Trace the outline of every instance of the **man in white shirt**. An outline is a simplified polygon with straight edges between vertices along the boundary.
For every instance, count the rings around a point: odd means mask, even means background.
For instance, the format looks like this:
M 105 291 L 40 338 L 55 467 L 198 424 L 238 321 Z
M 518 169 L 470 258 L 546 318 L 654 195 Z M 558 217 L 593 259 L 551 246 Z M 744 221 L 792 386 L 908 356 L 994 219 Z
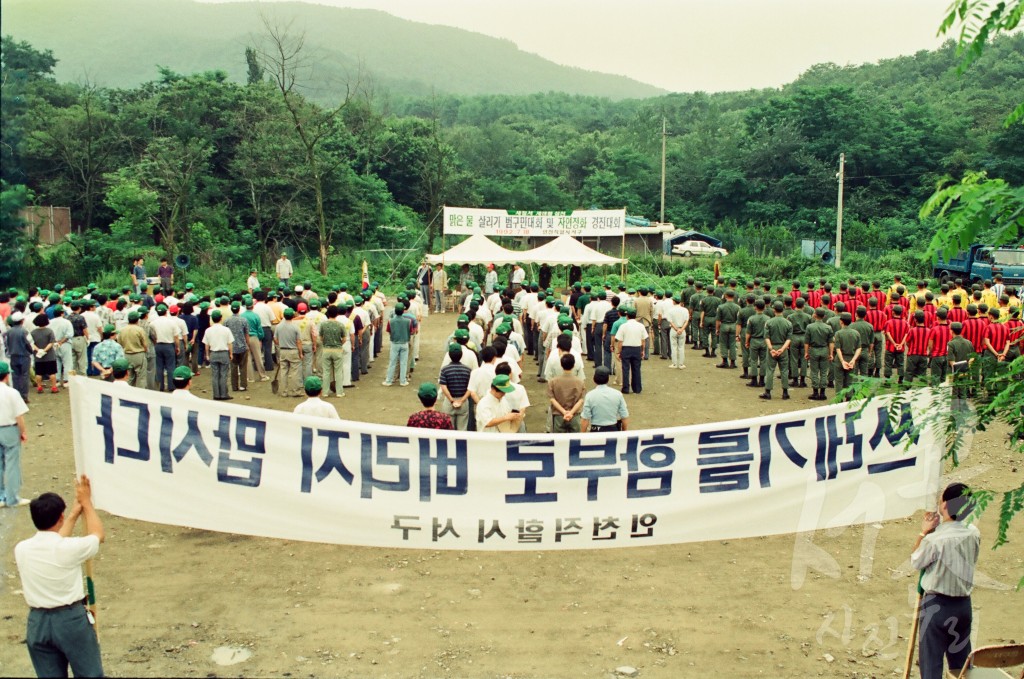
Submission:
M 495 291 L 497 287 L 498 279 L 494 264 L 492 263 L 487 265 L 487 271 L 485 278 L 484 292 L 489 295 Z
M 495 377 L 509 376 L 510 383 L 514 390 L 506 394 L 502 400 L 506 401 L 511 411 L 520 414 L 519 425 L 517 431 L 521 433 L 526 433 L 526 415 L 527 409 L 531 404 L 528 393 L 523 385 L 513 382 L 511 364 L 505 361 L 499 361 L 495 369 Z
M 649 333 L 645 327 L 636 319 L 637 313 L 635 308 L 630 306 L 627 311 L 628 320 L 620 326 L 615 336 L 616 340 L 619 344 L 619 357 L 622 363 L 622 392 L 627 395 L 631 390 L 638 395 L 642 392 L 641 365 Z
M 29 410 L 20 393 L 10 386 L 10 365 L 6 362 L 0 362 L 0 507 L 14 507 L 27 505 L 29 500 L 17 497 L 21 487 L 21 468 L 20 459 L 22 443 L 27 442 L 27 431 L 24 416 Z
M 507 396 L 515 391 L 515 387 L 511 383 L 507 375 L 494 376 L 487 393 L 479 402 L 476 407 L 477 431 L 494 433 L 518 431 L 523 419 L 523 414 L 513 412 L 513 406 Z
M 253 310 L 260 318 L 262 328 L 264 332 L 264 336 L 261 341 L 261 348 L 264 371 L 268 373 L 274 370 L 273 347 L 273 327 L 276 322 L 276 316 L 273 308 L 265 301 L 266 297 L 264 293 L 260 292 L 255 297 L 256 300 L 254 305 Z
M 177 362 L 176 357 L 180 351 L 180 347 L 178 343 L 180 332 L 177 320 L 167 315 L 167 307 L 163 303 L 156 307 L 157 317 L 150 320 L 150 328 L 155 336 L 156 362 L 156 383 L 161 391 L 170 391 L 172 387 L 173 372 Z M 90 341 L 93 336 L 90 329 Z M 97 339 L 102 335 L 96 335 Z
M 293 412 L 296 414 L 319 417 L 329 419 L 340 420 L 340 417 L 333 405 L 325 401 L 320 398 L 323 389 L 321 377 L 311 376 L 306 378 L 303 384 L 307 399 L 295 407 Z
M 682 303 L 681 297 L 677 295 L 673 299 L 673 305 L 665 311 L 664 317 L 669 323 L 669 341 L 671 361 L 670 368 L 683 369 L 685 365 L 686 332 L 690 319 L 689 311 Z
M 432 284 L 436 313 L 445 313 L 444 302 L 444 298 L 447 293 L 448 287 L 448 276 L 441 263 L 438 263 L 432 276 Z
M 99 374 L 92 367 L 92 352 L 102 339 L 102 334 L 103 322 L 100 316 L 96 311 L 97 305 L 95 300 L 90 300 L 90 304 L 89 308 L 81 313 L 83 320 L 85 320 L 88 339 L 87 358 L 87 371 L 89 375 L 95 375 Z M 27 322 L 24 327 L 32 327 Z
M 81 564 L 96 556 L 105 537 L 102 523 L 92 504 L 90 480 L 84 475 L 76 483 L 76 499 L 68 518 L 64 517 L 65 501 L 56 493 L 45 493 L 31 501 L 30 510 L 33 523 L 38 531 L 34 536 L 17 544 L 13 552 L 21 580 L 23 597 L 30 608 L 27 622 L 26 645 L 36 674 L 41 677 L 67 677 L 69 664 L 75 677 L 103 677 L 101 657 L 91 612 L 86 609 Z M 88 535 L 82 537 L 71 537 L 79 516 L 84 516 Z
M 55 337 L 55 344 L 54 348 L 57 354 L 58 364 L 57 380 L 63 382 L 64 386 L 68 386 L 68 378 L 73 366 L 72 340 L 74 335 L 72 324 L 64 317 L 64 306 L 56 305 L 53 311 L 53 318 L 50 322 L 50 327 Z
M 247 280 L 247 286 L 250 295 L 254 295 L 261 288 L 256 269 L 252 269 L 249 276 Z
M 203 343 L 206 347 L 208 360 L 211 365 L 213 400 L 233 400 L 228 391 L 228 377 L 230 370 L 230 354 L 234 339 L 233 332 L 222 323 L 223 315 L 219 309 L 215 309 L 210 314 L 211 324 L 204 334 Z
M 293 273 L 292 264 L 288 259 L 287 254 L 282 253 L 276 264 L 276 274 L 280 283 L 283 284 L 286 290 L 288 289 L 290 279 Z
M 472 393 L 471 397 L 475 403 L 479 403 L 487 394 L 491 387 L 491 383 L 495 375 L 496 359 L 496 352 L 493 346 L 486 346 L 480 352 L 480 366 L 474 369 L 471 374 L 470 379 L 469 388 Z
M 525 280 L 525 270 L 518 264 L 513 264 L 513 271 L 511 279 L 513 290 L 517 291 L 521 289 Z

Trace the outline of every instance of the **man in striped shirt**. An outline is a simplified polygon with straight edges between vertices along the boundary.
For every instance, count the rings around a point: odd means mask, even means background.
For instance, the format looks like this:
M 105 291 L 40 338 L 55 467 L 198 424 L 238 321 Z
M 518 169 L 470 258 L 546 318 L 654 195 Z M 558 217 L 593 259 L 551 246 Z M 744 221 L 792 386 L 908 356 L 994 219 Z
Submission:
M 984 320 L 978 316 L 978 309 L 976 305 L 972 303 L 967 306 L 968 317 L 964 323 L 963 336 L 970 342 L 974 348 L 975 353 L 981 354 L 984 348 L 984 341 L 985 325 Z
M 980 550 L 980 533 L 976 525 L 963 523 L 963 519 L 971 515 L 974 505 L 969 489 L 962 483 L 952 483 L 941 494 L 938 513 L 927 512 L 910 558 L 912 567 L 923 571 L 920 585 L 924 592 L 920 603 L 919 644 L 919 664 L 922 679 L 942 679 L 944 657 L 953 676 L 958 676 L 971 652 L 970 642 L 972 619 L 971 596 L 976 565 Z
M 928 368 L 928 345 L 929 329 L 924 325 L 925 319 L 925 313 L 922 309 L 914 313 L 914 323 L 910 328 L 907 341 L 907 359 L 906 376 L 907 380 L 912 381 L 917 378 L 925 376 Z
M 999 309 L 990 309 L 989 314 L 991 320 L 987 327 L 984 342 L 986 363 L 1005 364 L 1009 348 L 1010 329 L 1007 323 L 999 323 Z M 991 367 L 997 368 L 998 364 Z
M 873 372 L 874 377 L 879 377 L 883 366 L 884 331 L 887 320 L 885 312 L 880 308 L 880 304 L 884 304 L 884 294 L 877 288 L 868 299 L 868 308 L 865 319 L 873 328 L 873 352 L 872 363 L 874 367 Z M 876 280 L 873 285 L 880 287 L 880 283 Z
M 903 380 L 903 372 L 906 361 L 906 339 L 910 332 L 910 327 L 903 319 L 903 306 L 896 305 L 889 307 L 893 313 L 893 318 L 886 322 L 885 330 L 886 344 L 886 380 L 892 377 L 894 368 L 901 384 Z
M 952 333 L 947 319 L 948 311 L 944 306 L 937 310 L 937 323 L 929 330 L 928 341 L 928 353 L 930 360 L 931 379 L 934 384 L 939 384 L 945 379 L 948 367 L 947 356 L 947 346 L 952 337 Z
M 962 299 L 960 293 L 953 293 L 951 296 L 951 307 L 948 314 L 948 319 L 951 324 L 956 322 L 963 323 L 967 318 L 967 313 L 962 304 Z

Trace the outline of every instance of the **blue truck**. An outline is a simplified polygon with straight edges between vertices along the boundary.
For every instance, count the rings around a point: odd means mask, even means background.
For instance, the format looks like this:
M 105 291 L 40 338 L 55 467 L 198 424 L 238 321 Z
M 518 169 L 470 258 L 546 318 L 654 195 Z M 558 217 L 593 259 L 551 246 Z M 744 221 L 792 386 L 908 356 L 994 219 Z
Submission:
M 939 280 L 960 278 L 967 284 L 993 279 L 996 274 L 1001 274 L 1004 284 L 1014 286 L 1024 285 L 1024 246 L 1014 247 L 997 247 L 981 244 L 976 244 L 946 261 L 940 256 L 934 267 L 934 274 Z

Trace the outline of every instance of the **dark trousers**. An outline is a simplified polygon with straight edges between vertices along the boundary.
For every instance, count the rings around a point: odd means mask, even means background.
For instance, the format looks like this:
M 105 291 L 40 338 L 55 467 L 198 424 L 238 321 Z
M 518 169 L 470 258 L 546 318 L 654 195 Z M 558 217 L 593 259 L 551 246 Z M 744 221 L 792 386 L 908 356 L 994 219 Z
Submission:
M 90 342 L 88 346 L 87 353 L 87 362 L 88 360 L 87 375 L 90 376 L 97 376 L 100 374 L 95 368 L 92 364 L 93 357 L 93 353 L 95 348 L 99 342 Z
M 604 328 L 603 324 L 599 324 L 594 327 L 592 334 L 592 341 L 593 351 L 589 357 L 594 363 L 595 368 L 600 367 L 604 364 Z
M 22 398 L 27 402 L 29 397 L 31 358 L 28 356 L 19 356 L 10 356 L 10 364 L 12 376 L 12 387 L 21 394 Z
M 584 349 L 587 357 L 589 358 L 593 356 L 594 351 L 593 346 L 593 335 L 591 327 L 587 325 L 584 330 L 585 334 L 585 345 Z
M 523 332 L 526 345 L 526 353 L 529 355 L 533 355 L 535 350 L 535 346 L 533 330 L 533 321 L 527 316 L 523 324 Z
M 362 338 L 353 333 L 352 338 L 353 349 L 352 351 L 351 374 L 351 380 L 354 382 L 359 381 L 361 372 L 361 356 L 362 352 L 361 347 L 361 342 Z
M 671 325 L 666 321 L 661 321 L 660 334 L 661 338 L 660 343 L 661 354 L 662 358 L 669 359 L 671 358 Z
M 30 609 L 27 622 L 26 645 L 37 677 L 68 677 L 68 665 L 76 677 L 104 677 L 96 633 L 88 620 L 83 604 L 57 609 Z
M 623 393 L 629 393 L 631 389 L 634 393 L 638 394 L 642 392 L 641 370 L 641 361 L 642 347 L 622 347 L 621 351 L 622 367 L 622 389 Z
M 615 373 L 615 363 L 613 360 L 611 345 L 612 337 L 609 331 L 603 335 L 603 360 L 602 365 L 608 368 L 613 376 Z
M 264 326 L 264 336 L 261 342 L 261 346 L 263 355 L 264 369 L 267 372 L 274 370 L 273 345 L 273 333 L 272 328 L 268 326 Z
M 970 597 L 953 597 L 932 593 L 926 593 L 922 600 L 920 612 L 920 623 L 918 635 L 919 647 L 919 665 L 922 679 L 943 679 L 943 658 L 947 661 L 949 668 L 957 673 L 964 666 L 971 651 L 972 606 Z
M 232 390 L 237 391 L 241 389 L 247 389 L 248 383 L 248 351 L 238 353 L 232 353 L 229 372 Z
M 160 391 L 173 391 L 173 373 L 176 367 L 176 358 L 174 345 L 170 343 L 156 343 L 156 382 Z

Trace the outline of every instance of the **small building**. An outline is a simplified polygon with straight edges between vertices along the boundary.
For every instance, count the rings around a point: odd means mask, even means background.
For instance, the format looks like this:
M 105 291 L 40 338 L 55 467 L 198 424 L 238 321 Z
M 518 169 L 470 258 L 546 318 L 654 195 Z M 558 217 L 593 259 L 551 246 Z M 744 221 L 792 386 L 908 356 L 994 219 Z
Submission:
M 41 206 L 34 206 L 20 209 L 19 216 L 25 223 L 25 230 L 29 237 L 42 245 L 54 245 L 65 241 L 71 233 L 72 226 L 69 207 Z
M 599 252 L 615 257 L 621 257 L 624 249 L 625 257 L 650 255 L 658 257 L 664 250 L 664 238 L 675 230 L 675 226 L 670 223 L 651 222 L 649 226 L 628 225 L 624 230 L 624 237 L 576 237 L 579 241 Z M 554 237 L 527 237 L 529 248 L 537 247 L 554 240 Z

